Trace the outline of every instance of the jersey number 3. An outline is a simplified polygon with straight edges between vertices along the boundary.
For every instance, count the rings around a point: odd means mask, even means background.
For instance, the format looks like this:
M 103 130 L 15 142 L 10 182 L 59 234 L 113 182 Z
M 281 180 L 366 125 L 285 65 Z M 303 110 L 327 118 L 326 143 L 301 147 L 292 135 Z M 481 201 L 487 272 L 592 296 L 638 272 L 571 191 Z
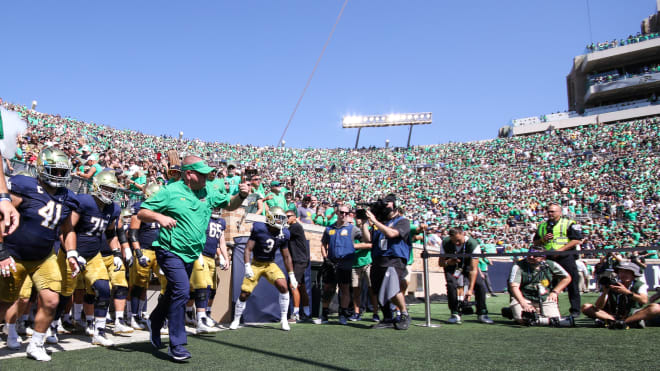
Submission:
M 41 226 L 51 229 L 54 229 L 59 223 L 61 217 L 61 213 L 62 205 L 51 200 L 45 205 L 45 206 L 39 209 L 38 214 L 45 219 L 41 222 Z

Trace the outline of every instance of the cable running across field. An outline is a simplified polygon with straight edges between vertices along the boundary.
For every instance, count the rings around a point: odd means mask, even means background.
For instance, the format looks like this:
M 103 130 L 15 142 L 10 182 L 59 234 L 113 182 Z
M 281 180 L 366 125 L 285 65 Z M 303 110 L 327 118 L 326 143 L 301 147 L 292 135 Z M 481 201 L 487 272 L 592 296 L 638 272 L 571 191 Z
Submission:
M 283 139 L 304 96 L 308 87 L 309 86 L 317 68 L 331 39 L 338 23 L 339 23 L 345 8 L 349 0 L 345 0 L 343 5 L 335 22 L 322 50 L 310 75 L 304 88 L 291 114 L 283 132 L 279 140 L 275 145 L 276 147 L 281 145 Z

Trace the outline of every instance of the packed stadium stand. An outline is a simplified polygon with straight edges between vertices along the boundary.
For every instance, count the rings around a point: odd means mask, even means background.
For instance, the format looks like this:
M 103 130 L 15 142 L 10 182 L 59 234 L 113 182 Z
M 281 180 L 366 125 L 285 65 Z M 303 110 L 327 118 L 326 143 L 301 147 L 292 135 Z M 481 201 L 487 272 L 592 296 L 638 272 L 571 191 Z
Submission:
M 163 182 L 167 164 L 165 153 L 169 150 L 203 155 L 212 163 L 239 161 L 241 170 L 252 166 L 262 174 L 266 186 L 274 179 L 293 185 L 294 200 L 311 193 L 319 199 L 318 214 L 325 212 L 320 201 L 328 201 L 331 206 L 337 199 L 352 203 L 369 201 L 393 191 L 398 194 L 407 215 L 417 222 L 445 227 L 459 225 L 470 229 L 484 244 L 509 251 L 523 249 L 530 242 L 526 240 L 544 214 L 544 206 L 551 201 L 560 202 L 568 215 L 581 220 L 589 237 L 583 248 L 589 249 L 628 246 L 651 246 L 660 241 L 657 224 L 660 219 L 660 184 L 656 181 L 660 168 L 660 136 L 657 117 L 547 131 L 530 135 L 466 143 L 456 143 L 406 148 L 324 149 L 304 149 L 245 146 L 148 135 L 132 130 L 119 130 L 97 124 L 34 111 L 24 106 L 4 102 L 3 107 L 17 112 L 28 121 L 28 129 L 18 140 L 21 149 L 12 160 L 10 171 L 16 172 L 34 164 L 36 153 L 46 145 L 56 145 L 66 150 L 75 159 L 88 146 L 92 153 L 98 154 L 101 167 L 114 169 L 127 189 L 124 196 L 124 206 L 140 196 L 140 191 L 128 183 L 130 178 L 144 177 L 150 182 Z M 78 181 L 75 191 L 85 192 L 85 181 Z

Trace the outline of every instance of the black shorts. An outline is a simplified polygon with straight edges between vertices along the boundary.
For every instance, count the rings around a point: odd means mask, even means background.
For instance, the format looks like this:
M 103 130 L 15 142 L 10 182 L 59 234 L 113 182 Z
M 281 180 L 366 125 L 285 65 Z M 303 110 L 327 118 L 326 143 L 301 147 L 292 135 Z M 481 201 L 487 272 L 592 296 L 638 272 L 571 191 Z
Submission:
M 352 272 L 353 256 L 349 259 L 340 260 L 334 263 L 334 269 L 327 269 L 324 271 L 323 280 L 324 284 L 328 284 L 332 285 L 339 284 L 351 284 L 352 280 Z
M 294 275 L 298 283 L 304 285 L 305 282 L 304 279 L 307 268 L 309 264 L 308 262 L 294 262 L 293 265 L 293 269 Z

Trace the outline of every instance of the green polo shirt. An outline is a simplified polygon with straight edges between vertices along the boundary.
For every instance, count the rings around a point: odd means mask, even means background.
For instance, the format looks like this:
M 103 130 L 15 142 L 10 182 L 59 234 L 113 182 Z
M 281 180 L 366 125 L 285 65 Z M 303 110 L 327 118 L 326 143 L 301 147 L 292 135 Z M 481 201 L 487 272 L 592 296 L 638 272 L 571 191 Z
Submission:
M 266 201 L 266 205 L 267 204 L 269 208 L 276 207 L 281 207 L 283 211 L 284 210 L 287 210 L 288 205 L 287 204 L 285 197 L 286 190 L 283 186 L 279 194 L 275 194 L 274 192 L 270 192 L 266 197 L 270 196 L 271 194 L 275 197 Z
M 141 208 L 148 209 L 170 217 L 176 220 L 176 225 L 173 229 L 161 228 L 158 239 L 153 244 L 171 252 L 182 258 L 184 262 L 191 263 L 198 259 L 204 247 L 206 240 L 206 230 L 208 226 L 212 209 L 218 207 L 226 207 L 230 201 L 230 195 L 223 193 L 209 191 L 208 186 L 199 191 L 194 192 L 180 180 L 164 187 L 157 193 L 141 204 Z

